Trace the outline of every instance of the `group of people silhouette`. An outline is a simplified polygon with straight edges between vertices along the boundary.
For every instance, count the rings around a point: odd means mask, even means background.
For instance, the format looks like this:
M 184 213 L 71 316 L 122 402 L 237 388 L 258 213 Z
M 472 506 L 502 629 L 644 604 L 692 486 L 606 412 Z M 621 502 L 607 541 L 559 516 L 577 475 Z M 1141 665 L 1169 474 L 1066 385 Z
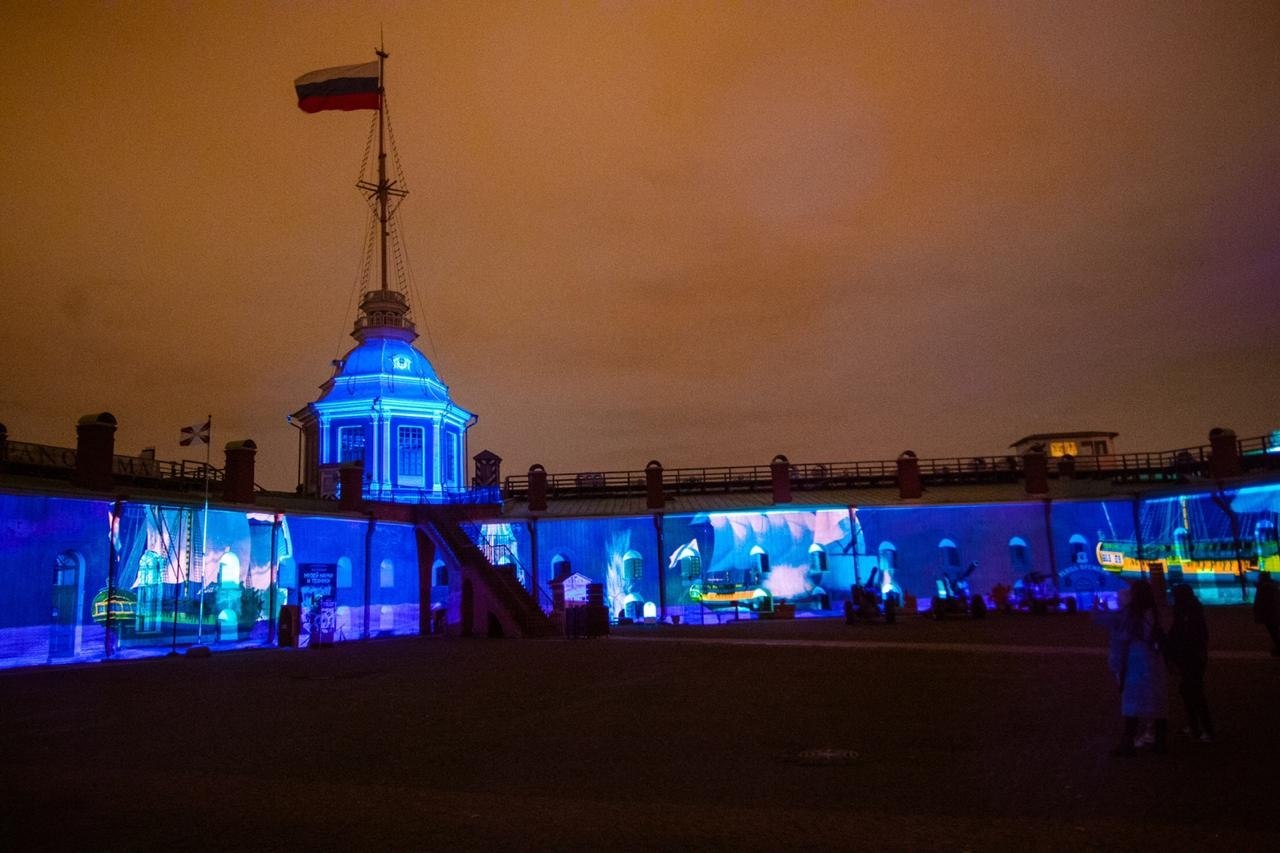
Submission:
M 1214 740 L 1214 728 L 1205 690 L 1209 637 L 1203 606 L 1189 585 L 1179 583 L 1172 588 L 1173 606 L 1172 619 L 1167 631 L 1162 624 L 1154 588 L 1148 580 L 1137 580 L 1119 594 L 1120 608 L 1112 617 L 1110 628 L 1109 666 L 1120 692 L 1122 724 L 1120 743 L 1110 752 L 1114 756 L 1130 756 L 1147 746 L 1156 754 L 1168 751 L 1168 675 L 1176 673 L 1187 722 L 1184 732 L 1199 743 Z M 1259 577 L 1253 608 L 1255 621 L 1266 628 L 1272 643 L 1272 654 L 1280 657 L 1280 600 L 1274 580 L 1264 571 Z

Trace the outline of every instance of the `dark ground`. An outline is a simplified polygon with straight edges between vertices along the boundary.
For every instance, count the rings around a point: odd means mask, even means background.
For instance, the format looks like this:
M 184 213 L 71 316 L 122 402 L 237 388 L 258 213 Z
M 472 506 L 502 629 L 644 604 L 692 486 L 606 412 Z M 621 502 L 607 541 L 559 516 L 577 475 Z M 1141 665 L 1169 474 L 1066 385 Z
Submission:
M 1035 849 L 1280 850 L 1275 803 L 1280 753 L 1276 730 L 1280 669 L 1245 608 L 1210 611 L 1214 651 L 1207 682 L 1220 740 L 1202 745 L 1176 735 L 1184 721 L 1174 692 L 1171 755 L 1108 758 L 1118 733 L 1118 697 L 1105 667 L 1105 634 L 1083 615 L 1009 616 L 939 623 L 912 616 L 892 626 L 812 619 L 700 627 L 632 626 L 599 641 L 408 639 L 351 644 L 328 650 L 274 650 L 0 672 L 0 847 L 7 849 L 720 849 Z

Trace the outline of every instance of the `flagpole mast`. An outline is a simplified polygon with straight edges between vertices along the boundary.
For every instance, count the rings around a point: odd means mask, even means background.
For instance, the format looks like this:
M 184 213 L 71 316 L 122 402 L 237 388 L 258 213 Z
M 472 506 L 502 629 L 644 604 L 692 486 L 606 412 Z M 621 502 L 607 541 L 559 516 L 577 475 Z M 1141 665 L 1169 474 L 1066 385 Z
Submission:
M 178 617 L 179 593 L 182 584 L 180 568 L 181 564 L 181 556 L 179 552 L 175 571 L 172 622 L 172 642 L 170 656 L 177 656 L 176 648 Z M 172 533 L 170 533 L 169 544 L 166 548 L 166 553 L 176 553 L 179 545 L 173 543 Z M 180 537 L 182 528 L 181 515 L 177 515 Z M 187 580 L 190 580 L 190 564 L 188 560 Z
M 389 56 L 381 44 L 376 53 L 379 58 L 378 119 L 379 123 L 378 144 L 378 183 L 377 188 L 380 225 L 380 276 L 381 290 L 388 291 L 387 251 L 388 235 L 388 201 L 389 189 L 386 172 L 386 157 L 384 144 L 385 110 L 385 61 Z
M 204 508 L 202 516 L 201 578 L 201 586 L 198 593 L 199 597 L 199 609 L 197 633 L 197 644 L 202 640 L 205 593 L 205 588 L 207 584 L 206 572 L 207 558 L 207 534 L 209 507 L 209 492 L 210 460 L 212 436 L 211 413 L 206 421 L 209 425 L 209 434 L 206 438 L 206 460 L 204 472 Z

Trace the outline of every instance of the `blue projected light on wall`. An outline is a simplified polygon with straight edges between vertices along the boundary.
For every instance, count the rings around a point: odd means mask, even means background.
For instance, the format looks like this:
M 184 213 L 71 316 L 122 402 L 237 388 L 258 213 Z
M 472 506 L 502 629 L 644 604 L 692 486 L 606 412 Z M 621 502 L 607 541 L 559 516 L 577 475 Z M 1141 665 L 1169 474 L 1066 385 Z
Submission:
M 1197 589 L 1198 595 L 1206 602 L 1237 602 L 1248 599 L 1248 589 L 1259 571 L 1280 572 L 1280 544 L 1277 539 L 1277 520 L 1280 516 L 1280 486 L 1266 484 L 1223 493 L 1193 492 L 1142 501 L 1140 509 L 1140 535 L 1112 536 L 1098 541 L 1097 558 L 1106 570 L 1122 575 L 1153 574 L 1165 577 L 1169 583 L 1187 582 Z
M 544 602 L 549 579 L 570 574 L 604 585 L 608 607 L 615 618 L 644 613 L 646 603 L 659 606 L 661 615 L 695 620 L 726 610 L 745 616 L 785 602 L 802 611 L 837 613 L 855 586 L 898 595 L 905 605 L 928 601 L 938 590 L 961 586 L 971 594 L 994 598 L 1002 593 L 1027 606 L 1035 600 L 1068 601 L 1083 609 L 1111 605 L 1118 590 L 1139 574 L 1163 570 L 1171 583 L 1180 580 L 1193 584 L 1206 602 L 1240 601 L 1242 594 L 1238 565 L 1251 585 L 1259 567 L 1280 571 L 1275 522 L 1280 505 L 1280 487 L 1268 486 L 1228 493 L 1247 540 L 1239 560 L 1222 558 L 1225 517 L 1209 494 L 1191 492 L 1171 499 L 1150 499 L 1138 504 L 1143 529 L 1135 530 L 1133 500 L 1043 501 L 966 505 L 763 510 L 661 516 L 663 552 L 659 554 L 651 517 L 540 519 L 538 563 L 524 567 L 536 578 Z M 502 532 L 522 554 L 531 554 L 527 525 L 505 525 Z M 1137 541 L 1143 541 L 1144 559 L 1137 560 Z
M 665 517 L 662 525 L 669 552 L 666 556 L 666 603 L 688 621 L 708 610 L 726 609 L 756 611 L 769 610 L 779 600 L 821 611 L 831 607 L 832 589 L 848 589 L 854 582 L 855 556 L 852 551 L 851 514 L 847 509 L 802 511 L 788 510 L 712 513 Z
M 549 582 L 556 576 L 603 584 L 611 617 L 680 616 L 688 621 L 761 613 L 785 603 L 800 612 L 837 613 L 856 585 L 901 592 L 904 604 L 933 597 L 939 581 L 961 574 L 975 595 L 1022 587 L 1086 609 L 1109 600 L 1127 581 L 1143 575 L 1190 583 L 1207 604 L 1247 601 L 1260 571 L 1280 572 L 1280 484 L 1217 492 L 1191 490 L 1144 500 L 1034 501 L 982 505 L 787 509 L 652 516 L 538 519 L 536 549 L 529 523 L 498 522 L 483 527 L 493 562 L 511 562 L 545 607 L 550 605 Z M 423 607 L 449 605 L 451 577 L 443 563 L 421 564 L 413 526 L 358 518 L 202 508 L 198 505 L 83 499 L 0 493 L 0 666 L 44 664 L 115 656 L 154 654 L 191 642 L 235 646 L 266 644 L 282 604 L 306 607 L 304 642 L 323 598 L 330 597 L 335 641 L 420 631 Z
M 418 633 L 419 570 L 412 526 L 350 519 L 222 510 L 205 511 L 202 506 L 72 499 L 0 494 L 0 518 L 4 518 L 4 544 L 0 557 L 0 667 L 98 659 L 107 654 L 126 657 L 154 653 L 189 644 L 233 646 L 267 644 L 281 605 L 301 602 L 300 563 L 332 565 L 339 584 L 337 599 L 340 640 L 377 635 Z M 365 553 L 374 561 L 374 573 L 366 580 Z

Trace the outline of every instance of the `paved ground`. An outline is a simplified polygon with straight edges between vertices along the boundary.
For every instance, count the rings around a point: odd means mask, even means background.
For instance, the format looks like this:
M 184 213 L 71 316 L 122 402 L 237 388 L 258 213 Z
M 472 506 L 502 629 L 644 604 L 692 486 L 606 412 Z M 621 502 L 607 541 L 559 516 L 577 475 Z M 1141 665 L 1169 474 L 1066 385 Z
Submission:
M 939 623 L 911 616 L 892 626 L 815 620 L 696 627 L 632 626 L 601 640 L 390 640 L 319 650 L 269 650 L 0 673 L 0 845 L 6 849 L 688 849 L 1053 849 L 1280 850 L 1274 806 L 1280 751 L 1276 722 L 1280 671 L 1244 608 L 1211 612 L 1215 652 L 1208 683 L 1221 739 L 1208 746 L 1177 739 L 1169 756 L 1109 759 L 1118 728 L 1118 698 L 1105 669 L 1104 634 L 1084 616 L 1013 616 Z M 1174 731 L 1183 724 L 1175 701 Z

